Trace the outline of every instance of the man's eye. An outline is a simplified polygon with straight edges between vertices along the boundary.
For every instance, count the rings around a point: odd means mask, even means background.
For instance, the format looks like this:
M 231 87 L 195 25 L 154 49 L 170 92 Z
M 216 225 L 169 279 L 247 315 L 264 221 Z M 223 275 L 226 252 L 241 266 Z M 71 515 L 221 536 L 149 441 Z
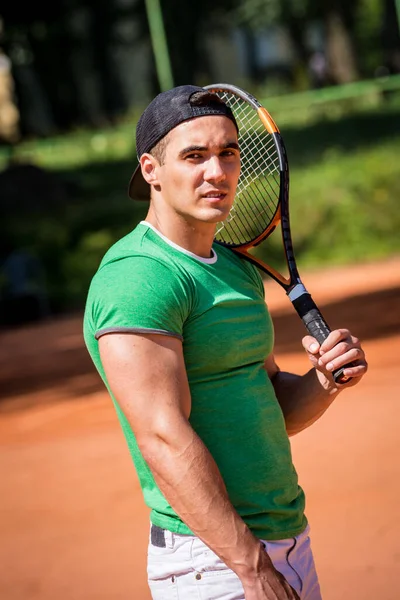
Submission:
M 236 155 L 235 151 L 231 150 L 224 150 L 221 155 L 225 157 L 236 157 Z

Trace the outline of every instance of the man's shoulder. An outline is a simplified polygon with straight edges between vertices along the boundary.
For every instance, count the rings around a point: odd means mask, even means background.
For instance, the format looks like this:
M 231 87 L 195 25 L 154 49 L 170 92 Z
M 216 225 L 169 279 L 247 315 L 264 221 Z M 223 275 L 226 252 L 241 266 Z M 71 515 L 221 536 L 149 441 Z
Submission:
M 142 240 L 146 235 L 146 227 L 136 229 L 113 245 L 105 255 L 98 270 L 92 278 L 87 297 L 85 313 L 85 326 L 86 336 L 90 340 L 101 331 L 118 328 L 135 329 L 146 329 L 160 331 L 168 331 L 180 336 L 182 335 L 182 326 L 193 304 L 193 287 L 188 277 L 170 259 L 167 252 L 156 250 L 157 243 L 153 244 L 151 240 L 146 243 Z
M 104 270 L 109 271 L 111 270 L 123 274 L 124 269 L 147 270 L 149 274 L 155 269 L 162 272 L 166 269 L 172 269 L 176 263 L 171 258 L 163 245 L 157 243 L 157 239 L 148 235 L 149 229 L 143 223 L 139 223 L 132 231 L 116 242 L 108 249 L 100 263 L 96 276 Z M 156 266 L 158 265 L 164 266 L 164 269 Z
M 173 295 L 177 296 L 190 295 L 193 287 L 190 276 L 184 267 L 160 244 L 155 236 L 148 236 L 148 228 L 139 224 L 134 230 L 118 241 L 107 251 L 91 281 L 88 297 L 88 302 L 102 300 L 106 298 L 140 298 L 144 301 L 150 293 L 154 295 L 156 288 L 158 296 L 162 293 L 167 297 Z

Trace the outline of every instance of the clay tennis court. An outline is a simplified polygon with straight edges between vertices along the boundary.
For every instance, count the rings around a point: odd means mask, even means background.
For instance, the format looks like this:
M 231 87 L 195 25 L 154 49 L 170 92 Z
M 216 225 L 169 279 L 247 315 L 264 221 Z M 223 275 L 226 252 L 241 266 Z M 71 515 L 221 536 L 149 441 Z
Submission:
M 0 599 L 5 600 L 149 600 L 145 575 L 145 553 L 149 514 L 143 503 L 134 470 L 111 403 L 86 353 L 81 334 L 81 315 L 74 315 L 24 329 L 0 332 L 0 565 Z M 382 263 L 334 270 L 322 276 L 315 272 L 303 278 L 332 326 L 348 326 L 363 340 L 371 368 L 362 383 L 340 399 L 316 425 L 292 439 L 294 460 L 307 497 L 307 512 L 312 528 L 313 544 L 324 600 L 397 600 L 400 567 L 400 470 L 399 466 L 400 362 L 400 258 Z M 300 346 L 303 328 L 281 289 L 273 283 L 266 285 L 269 304 L 275 320 L 278 362 L 284 369 L 301 372 L 308 367 Z

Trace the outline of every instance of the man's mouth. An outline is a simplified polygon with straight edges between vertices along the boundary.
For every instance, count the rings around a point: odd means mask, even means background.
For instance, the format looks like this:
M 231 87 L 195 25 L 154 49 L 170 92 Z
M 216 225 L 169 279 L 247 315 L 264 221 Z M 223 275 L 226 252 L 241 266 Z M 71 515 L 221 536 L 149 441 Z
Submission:
M 228 193 L 216 190 L 215 191 L 211 191 L 205 194 L 203 194 L 203 198 L 212 199 L 216 199 L 221 200 L 225 198 L 227 194 Z

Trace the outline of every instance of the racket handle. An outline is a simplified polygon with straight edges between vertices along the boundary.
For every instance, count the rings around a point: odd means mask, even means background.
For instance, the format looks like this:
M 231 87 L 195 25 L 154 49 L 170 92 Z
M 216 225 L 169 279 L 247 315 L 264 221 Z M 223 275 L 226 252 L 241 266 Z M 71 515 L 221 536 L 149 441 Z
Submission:
M 299 297 L 293 299 L 289 297 L 291 299 L 292 303 L 303 322 L 310 335 L 314 337 L 318 342 L 321 345 L 331 332 L 331 330 L 308 292 L 304 291 Z M 332 375 L 336 383 L 345 384 L 352 378 L 344 375 L 344 368 L 353 366 L 352 362 L 332 372 Z

